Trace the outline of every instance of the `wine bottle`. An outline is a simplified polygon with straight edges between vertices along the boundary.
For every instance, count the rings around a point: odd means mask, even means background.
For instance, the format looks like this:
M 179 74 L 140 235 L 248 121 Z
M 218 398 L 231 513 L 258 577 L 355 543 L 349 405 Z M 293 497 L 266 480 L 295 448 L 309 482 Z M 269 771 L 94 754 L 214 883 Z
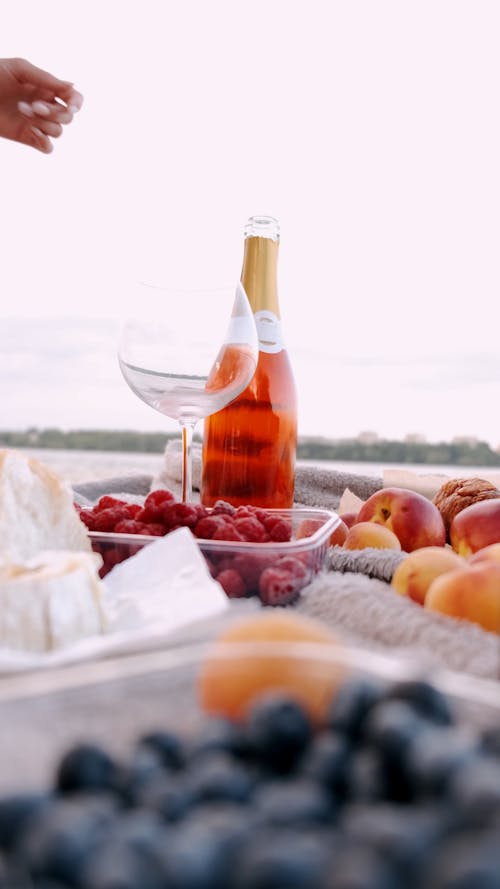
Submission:
M 277 265 L 279 241 L 279 223 L 272 217 L 259 216 L 250 218 L 245 228 L 244 255 L 241 279 L 255 317 L 259 342 L 259 357 L 254 377 L 245 390 L 230 404 L 205 420 L 202 461 L 201 502 L 209 507 L 221 498 L 236 506 L 250 504 L 267 508 L 290 508 L 293 504 L 297 427 L 297 397 L 289 356 L 283 344 L 277 286 Z

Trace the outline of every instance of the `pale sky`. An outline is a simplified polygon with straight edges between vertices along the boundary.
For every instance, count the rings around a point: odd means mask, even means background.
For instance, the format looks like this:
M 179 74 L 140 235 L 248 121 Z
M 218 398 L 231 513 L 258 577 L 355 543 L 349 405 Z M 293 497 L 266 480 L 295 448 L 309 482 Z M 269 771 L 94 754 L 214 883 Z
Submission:
M 137 400 L 121 378 L 114 351 L 124 295 L 137 278 L 160 279 L 171 286 L 221 287 L 237 281 L 241 268 L 243 227 L 248 216 L 267 212 L 281 220 L 279 284 L 283 325 L 299 392 L 299 434 L 344 437 L 369 429 L 389 438 L 419 432 L 432 441 L 470 434 L 500 445 L 499 257 L 500 233 L 500 2 L 476 0 L 343 0 L 251 0 L 142 0 L 138 2 L 79 0 L 3 2 L 0 57 L 19 55 L 74 83 L 85 96 L 84 108 L 48 157 L 9 142 L 0 142 L 0 430 L 44 425 L 172 430 L 176 426 Z

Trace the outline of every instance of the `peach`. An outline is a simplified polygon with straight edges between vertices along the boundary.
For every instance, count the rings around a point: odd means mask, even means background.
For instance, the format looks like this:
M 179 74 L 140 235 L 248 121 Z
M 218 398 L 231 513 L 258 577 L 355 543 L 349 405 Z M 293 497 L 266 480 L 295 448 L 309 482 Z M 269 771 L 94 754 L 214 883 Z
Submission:
M 463 556 L 467 556 L 492 544 L 500 542 L 500 499 L 496 499 L 479 501 L 463 509 L 453 519 L 450 528 L 450 540 L 454 550 Z
M 444 546 L 446 539 L 445 526 L 439 510 L 432 502 L 422 495 L 407 489 L 393 487 L 381 489 L 370 496 L 361 508 L 358 514 L 357 523 L 369 521 L 385 526 L 397 536 L 404 551 L 411 552 L 419 548 L 429 546 Z
M 453 617 L 470 621 L 479 625 L 489 632 L 500 633 L 500 565 L 490 561 L 442 574 L 431 583 L 426 596 L 424 607 Z
M 399 541 L 395 534 L 388 527 L 371 522 L 358 522 L 348 529 L 347 535 L 343 545 L 344 549 L 357 550 L 368 548 L 388 549 L 401 550 L 401 546 Z
M 466 567 L 467 563 L 464 559 L 450 549 L 431 546 L 433 547 L 424 547 L 413 551 L 397 565 L 392 578 L 391 585 L 397 592 L 408 597 L 418 604 L 423 605 L 429 587 L 434 579 L 444 573 Z
M 304 706 L 313 720 L 318 723 L 324 722 L 327 710 L 333 696 L 345 676 L 345 669 L 331 657 L 325 658 L 325 653 L 335 654 L 334 647 L 339 644 L 335 636 L 323 622 L 303 615 L 279 609 L 242 618 L 221 633 L 207 654 L 201 666 L 198 678 L 198 696 L 203 709 L 208 713 L 237 721 L 245 718 L 249 709 L 260 695 L 273 691 L 283 692 Z
M 474 564 L 486 561 L 492 561 L 500 563 L 500 543 L 494 543 L 479 550 L 467 557 L 467 564 Z

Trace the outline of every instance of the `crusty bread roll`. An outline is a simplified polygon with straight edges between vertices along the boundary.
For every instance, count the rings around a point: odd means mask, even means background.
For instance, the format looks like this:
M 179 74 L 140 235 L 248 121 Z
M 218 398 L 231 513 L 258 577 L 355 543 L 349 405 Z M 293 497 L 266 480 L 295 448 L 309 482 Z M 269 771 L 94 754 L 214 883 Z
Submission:
M 102 633 L 106 625 L 102 596 L 103 588 L 97 572 L 101 562 L 100 557 L 92 553 L 52 552 L 38 553 L 35 558 L 24 562 L 0 562 L 0 644 L 2 648 L 43 652 L 68 645 L 87 637 Z
M 0 450 L 0 558 L 26 560 L 43 550 L 91 551 L 86 529 L 75 511 L 71 488 L 37 460 L 11 449 Z

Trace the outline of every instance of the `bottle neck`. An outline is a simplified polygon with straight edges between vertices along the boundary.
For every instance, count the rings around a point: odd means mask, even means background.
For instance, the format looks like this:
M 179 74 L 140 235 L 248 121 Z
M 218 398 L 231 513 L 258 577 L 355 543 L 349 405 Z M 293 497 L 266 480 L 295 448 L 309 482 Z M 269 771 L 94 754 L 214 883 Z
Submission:
M 241 280 L 251 306 L 254 313 L 265 310 L 269 311 L 280 317 L 277 286 L 277 265 L 279 241 L 268 237 L 252 236 L 246 236 L 244 244 L 244 254 Z

